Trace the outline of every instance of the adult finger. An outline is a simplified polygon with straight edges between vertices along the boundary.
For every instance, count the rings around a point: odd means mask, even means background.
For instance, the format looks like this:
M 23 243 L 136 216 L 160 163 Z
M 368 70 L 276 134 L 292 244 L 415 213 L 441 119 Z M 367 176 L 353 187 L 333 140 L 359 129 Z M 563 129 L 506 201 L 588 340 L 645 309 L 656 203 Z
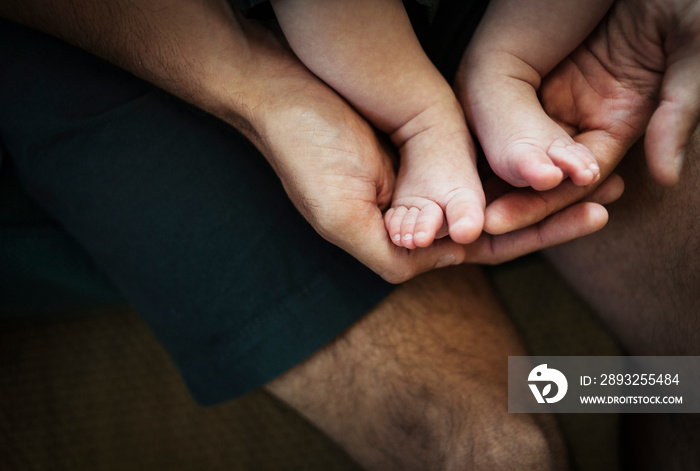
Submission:
M 596 203 L 584 202 L 572 206 L 555 214 L 532 226 L 502 235 L 494 235 L 484 234 L 474 243 L 466 247 L 465 261 L 483 264 L 495 264 L 511 260 L 525 254 L 570 241 L 597 231 L 604 227 L 608 219 L 608 214 L 604 207 Z
M 618 163 L 631 143 L 628 140 L 604 131 L 597 130 L 584 133 L 576 136 L 575 140 L 587 146 L 596 157 L 601 170 L 601 179 L 596 183 L 581 187 L 574 185 L 571 181 L 567 180 L 554 189 L 542 192 L 526 189 L 513 190 L 501 196 L 488 205 L 485 212 L 485 220 L 484 229 L 487 233 L 496 235 L 504 234 L 531 226 L 551 215 L 575 203 L 586 199 L 600 186 L 607 181 L 607 177 Z M 619 185 L 619 180 L 616 179 L 606 185 Z M 611 187 L 606 187 L 604 191 L 608 191 Z
M 427 248 L 409 249 L 395 245 L 390 239 L 381 213 L 377 205 L 368 202 L 365 206 L 346 213 L 350 216 L 342 221 L 337 221 L 326 231 L 319 231 L 322 235 L 326 234 L 327 239 L 352 255 L 365 265 L 390 283 L 400 283 L 408 280 L 421 273 L 444 266 L 458 264 L 464 260 L 465 249 L 448 238 L 437 240 Z
M 599 186 L 593 190 L 593 192 L 586 197 L 583 201 L 597 203 L 603 205 L 609 204 L 619 199 L 622 195 L 624 191 L 624 180 L 617 174 L 613 173 Z
M 700 44 L 689 44 L 680 55 L 685 57 L 676 60 L 668 66 L 662 86 L 660 105 L 653 114 L 648 126 L 645 141 L 645 148 L 649 170 L 653 178 L 660 184 L 668 186 L 677 183 L 685 157 L 687 145 L 700 120 L 700 62 Z

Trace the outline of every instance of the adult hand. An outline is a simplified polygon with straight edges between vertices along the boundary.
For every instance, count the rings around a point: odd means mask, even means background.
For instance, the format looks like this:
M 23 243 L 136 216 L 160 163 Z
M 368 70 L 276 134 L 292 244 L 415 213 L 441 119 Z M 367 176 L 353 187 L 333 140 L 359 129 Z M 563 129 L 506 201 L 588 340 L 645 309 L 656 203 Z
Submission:
M 287 77 L 279 77 L 279 82 L 268 90 L 268 99 L 255 110 L 261 116 L 252 121 L 260 136 L 258 145 L 276 170 L 296 207 L 323 237 L 345 250 L 390 282 L 404 281 L 420 273 L 440 266 L 465 262 L 478 263 L 497 263 L 581 236 L 601 228 L 607 220 L 607 214 L 602 207 L 592 204 L 578 205 L 539 224 L 505 236 L 482 235 L 473 245 L 461 246 L 447 238 L 436 241 L 430 248 L 411 250 L 398 247 L 391 242 L 384 226 L 382 212 L 390 204 L 395 176 L 391 157 L 369 125 L 331 90 L 312 76 L 302 80 Z M 600 194 L 599 203 L 609 203 L 609 195 Z
M 402 282 L 418 274 L 441 266 L 466 262 L 477 263 L 497 263 L 587 234 L 601 228 L 607 220 L 607 212 L 597 204 L 584 204 L 573 207 L 537 225 L 503 236 L 482 235 L 475 243 L 465 246 L 459 245 L 447 238 L 436 241 L 428 248 L 409 250 L 391 243 L 383 222 L 382 213 L 390 203 L 395 180 L 394 160 L 389 149 L 362 117 L 332 90 L 310 73 L 291 55 L 285 55 L 281 43 L 279 50 L 268 57 L 277 56 L 264 73 L 269 75 L 254 82 L 265 84 L 263 98 L 250 114 L 250 123 L 255 130 L 254 141 L 276 171 L 295 206 L 322 236 L 345 250 L 390 282 Z M 614 191 L 598 192 L 597 203 L 608 203 Z
M 660 184 L 673 185 L 678 179 L 686 145 L 700 117 L 700 23 L 700 3 L 689 0 L 618 0 L 607 16 L 586 42 L 557 67 L 547 78 L 540 89 L 540 97 L 547 113 L 563 126 L 575 140 L 587 146 L 597 158 L 603 178 L 610 173 L 634 142 L 646 131 L 645 148 L 651 174 Z M 485 229 L 489 233 L 500 234 L 528 226 L 590 194 L 597 184 L 579 188 L 567 181 L 555 189 L 540 193 L 529 190 L 515 190 L 507 193 L 487 207 Z

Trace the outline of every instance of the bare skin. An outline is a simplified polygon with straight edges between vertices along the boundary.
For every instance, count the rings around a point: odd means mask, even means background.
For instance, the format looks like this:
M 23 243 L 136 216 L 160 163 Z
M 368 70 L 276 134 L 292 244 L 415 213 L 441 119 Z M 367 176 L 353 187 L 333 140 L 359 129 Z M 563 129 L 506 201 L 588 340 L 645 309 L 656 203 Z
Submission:
M 323 0 L 274 0 L 272 4 L 286 38 L 296 54 L 306 66 L 352 104 L 373 125 L 387 134 L 400 153 L 401 161 L 390 208 L 385 215 L 386 227 L 395 245 L 411 249 L 430 246 L 445 225 L 453 241 L 463 244 L 473 242 L 481 233 L 485 200 L 476 168 L 474 146 L 467 128 L 463 112 L 450 87 L 422 50 L 403 5 L 400 0 L 327 1 Z
M 342 337 L 310 359 L 268 385 L 268 389 L 292 405 L 349 451 L 362 467 L 369 470 L 417 470 L 434 469 L 457 470 L 565 470 L 567 466 L 564 448 L 552 417 L 507 414 L 507 355 L 525 355 L 522 343 L 478 268 L 465 266 L 431 272 L 403 285 Z
M 600 179 L 600 170 L 594 156 L 586 146 L 576 142 L 554 121 L 544 112 L 536 94 L 544 77 L 586 38 L 603 16 L 611 4 L 610 0 L 587 2 L 539 0 L 525 3 L 507 0 L 491 2 L 470 44 L 462 66 L 466 85 L 462 90 L 462 97 L 472 126 L 494 172 L 509 184 L 519 187 L 528 186 L 536 190 L 548 190 L 558 186 L 566 176 L 577 186 L 589 185 Z
M 369 125 L 345 101 L 303 67 L 279 38 L 261 26 L 238 17 L 222 1 L 180 2 L 162 0 L 86 3 L 36 0 L 0 3 L 0 14 L 58 35 L 118 64 L 231 123 L 251 139 L 276 170 L 295 205 L 317 231 L 390 281 L 401 282 L 434 267 L 465 262 L 495 263 L 580 236 L 602 227 L 607 219 L 605 210 L 597 204 L 583 203 L 524 230 L 497 237 L 485 235 L 467 247 L 446 239 L 418 252 L 396 247 L 386 235 L 382 213 L 389 203 L 395 179 L 390 155 Z M 494 407 L 494 398 L 503 396 L 503 378 L 497 374 L 484 378 L 488 387 L 476 388 L 466 398 L 461 380 L 490 369 L 494 360 L 481 354 L 477 337 L 467 350 L 473 356 L 451 361 L 444 372 L 455 386 L 453 392 L 436 388 L 437 383 L 420 385 L 442 370 L 434 355 L 423 360 L 423 353 L 410 346 L 419 344 L 428 318 L 440 308 L 440 316 L 433 328 L 436 335 L 426 340 L 426 348 L 438 348 L 436 339 L 448 334 L 449 345 L 462 348 L 452 330 L 473 336 L 472 326 L 495 340 L 501 327 L 506 329 L 501 352 L 521 349 L 494 303 L 465 288 L 482 285 L 477 276 L 466 274 L 467 282 L 430 277 L 431 283 L 401 289 L 354 327 L 340 340 L 270 386 L 272 390 L 347 448 L 359 462 L 385 470 L 396 458 L 399 444 L 416 444 L 412 430 L 422 433 L 424 447 L 400 449 L 403 459 L 410 463 L 434 462 L 436 468 L 472 463 L 501 463 L 502 469 L 512 469 L 515 458 L 536 470 L 540 463 L 557 463 L 560 458 L 557 433 L 547 421 L 523 416 L 516 420 Z M 367 413 L 397 408 L 387 394 L 396 392 L 389 384 L 401 387 L 413 372 L 398 367 L 417 364 L 415 379 L 398 403 L 402 410 L 411 410 L 414 427 L 403 428 L 403 435 L 394 434 L 395 424 L 386 422 L 392 416 Z M 331 363 L 341 383 L 348 384 L 361 358 L 367 381 L 354 383 L 353 395 L 343 395 L 333 388 L 322 388 Z M 299 398 L 309 391 L 298 389 L 307 384 L 318 384 L 317 405 L 329 404 L 328 410 L 314 409 Z M 455 410 L 470 414 L 466 423 L 454 428 L 441 428 Z M 388 451 L 388 456 L 360 446 L 365 431 Z M 428 297 L 430 303 L 420 303 L 416 295 L 452 291 L 449 304 Z M 395 332 L 413 340 L 406 345 L 389 335 L 399 319 L 411 312 Z M 604 204 L 615 198 L 615 191 L 600 191 L 596 200 Z M 383 371 L 384 388 L 376 389 L 374 371 Z M 361 414 L 354 410 L 356 396 L 367 398 Z M 467 299 L 476 295 L 487 304 L 480 309 Z M 500 440 L 489 440 L 494 435 L 511 437 L 505 450 Z M 415 390 L 431 392 L 430 401 L 415 395 Z M 397 358 L 390 369 L 384 365 L 390 358 Z M 486 311 L 496 309 L 495 323 Z M 619 188 L 619 181 L 607 188 Z M 132 41 L 135 33 L 142 41 Z
M 685 157 L 688 141 L 700 118 L 700 83 L 695 79 L 700 72 L 700 34 L 698 30 L 698 4 L 691 1 L 662 0 L 653 2 L 639 2 L 635 0 L 619 0 L 593 34 L 551 73 L 541 87 L 540 94 L 545 111 L 577 141 L 590 149 L 596 157 L 604 181 L 630 148 L 646 131 L 645 144 L 646 157 L 652 177 L 660 184 L 673 185 L 678 180 Z M 530 225 L 544 217 L 584 198 L 594 190 L 598 182 L 580 188 L 566 181 L 554 190 L 542 192 L 519 190 L 506 193 L 486 208 L 485 231 L 494 234 L 501 234 Z M 468 108 L 466 67 L 462 66 L 455 84 L 463 105 Z
M 445 238 L 423 250 L 410 251 L 393 245 L 385 230 L 383 212 L 389 206 L 395 181 L 390 152 L 363 118 L 338 95 L 305 68 L 278 37 L 260 24 L 240 18 L 222 0 L 211 0 L 182 4 L 168 0 L 149 0 L 113 2 L 98 5 L 86 0 L 83 6 L 76 0 L 69 5 L 59 0 L 36 0 L 32 2 L 3 2 L 0 6 L 0 15 L 48 32 L 78 45 L 118 65 L 211 113 L 236 127 L 256 145 L 280 177 L 291 200 L 319 234 L 343 249 L 390 282 L 398 283 L 438 267 L 466 262 L 497 263 L 599 230 L 607 220 L 607 213 L 599 204 L 586 203 L 573 206 L 547 220 L 540 216 L 529 228 L 500 237 L 480 236 L 475 244 L 461 245 Z M 592 201 L 605 204 L 616 191 L 602 191 Z M 611 181 L 608 187 L 619 188 L 619 181 Z M 131 40 L 137 32 L 142 41 Z
M 151 3 L 138 14 L 154 14 L 157 18 L 146 18 L 141 26 L 147 33 L 144 51 L 134 50 L 130 35 L 122 38 L 124 50 L 112 43 L 107 47 L 98 41 L 111 32 L 118 35 L 120 28 L 95 29 L 97 36 L 72 37 L 71 20 L 75 15 L 96 12 L 89 7 L 98 8 L 100 4 L 91 4 L 71 12 L 66 19 L 58 11 L 44 10 L 47 17 L 37 25 L 92 49 L 227 120 L 248 134 L 275 167 L 296 204 L 317 230 L 389 279 L 399 282 L 442 263 L 446 254 L 449 263 L 458 263 L 467 258 L 484 263 L 500 261 L 556 241 L 561 241 L 599 224 L 603 213 L 588 204 L 574 207 L 539 226 L 533 226 L 523 232 L 492 238 L 485 236 L 466 248 L 446 241 L 423 252 L 398 250 L 385 235 L 380 209 L 385 201 L 383 188 L 392 182 L 392 176 L 384 170 L 388 157 L 369 127 L 336 95 L 330 92 L 295 62 L 273 35 L 236 18 L 218 2 L 196 4 L 204 11 L 184 12 L 176 8 L 159 8 Z M 376 463 L 376 455 L 367 456 L 357 451 L 356 430 L 367 430 L 367 417 L 352 416 L 359 421 L 349 425 L 347 436 L 323 418 L 324 412 L 299 402 L 300 391 L 293 386 L 321 380 L 308 377 L 328 370 L 308 366 L 324 361 L 324 352 L 284 378 L 277 393 L 304 413 L 357 455 L 357 460 L 369 464 Z M 326 184 L 316 191 L 317 174 L 308 169 L 313 166 L 299 156 L 316 155 L 323 146 L 303 139 L 290 140 L 290 136 L 307 136 L 316 124 L 323 124 L 328 137 L 353 135 L 353 140 L 340 139 L 353 150 L 350 155 L 363 157 L 369 160 L 343 160 L 348 165 L 343 172 L 324 176 Z M 546 427 L 538 426 L 534 445 L 523 438 L 533 435 L 530 419 L 517 427 L 497 414 L 487 414 L 489 407 L 482 407 L 477 415 L 485 417 L 480 423 L 494 420 L 495 428 L 503 424 L 519 447 L 529 450 L 538 462 L 552 463 L 551 447 L 541 445 L 550 442 Z M 569 192 L 565 187 L 546 194 L 553 203 L 543 210 L 529 204 L 529 194 L 525 195 L 526 210 L 515 223 L 540 221 L 551 210 L 578 200 L 591 192 L 593 187 Z M 341 351 L 350 358 L 361 358 L 369 333 L 363 331 L 362 325 L 374 326 L 374 315 L 383 311 L 379 309 L 352 329 L 348 336 L 358 328 L 357 343 L 348 344 L 353 352 Z M 254 66 L 245 73 L 254 73 L 267 87 L 262 94 L 247 88 L 235 80 L 245 64 Z M 295 118 L 303 117 L 311 120 L 266 120 L 272 111 L 285 111 Z M 193 29 L 191 17 L 203 18 L 202 29 L 189 40 L 180 36 Z M 232 67 L 218 58 L 233 56 L 257 60 Z M 464 450 L 453 446 L 458 437 L 448 445 L 434 446 L 431 450 L 457 449 L 456 458 L 465 459 Z M 334 193 L 328 198 L 328 189 L 346 188 L 345 183 L 355 180 L 361 183 L 349 185 L 350 193 Z M 518 207 L 512 198 L 499 206 L 501 210 L 511 211 Z M 153 51 L 167 52 L 172 50 L 179 51 L 172 57 L 152 57 Z M 19 14 L 14 19 L 37 22 L 41 15 L 23 16 Z M 210 84 L 221 77 L 227 78 L 229 88 Z M 411 293 L 403 290 L 395 294 L 414 304 Z M 0 7 L 5 14 L 12 14 L 12 2 L 4 2 Z M 176 38 L 175 44 L 188 44 L 187 48 L 168 46 L 169 37 Z M 613 193 L 600 186 L 596 195 L 610 197 Z M 245 46 L 239 55 L 232 54 L 231 47 L 241 44 Z M 603 150 L 619 149 L 625 146 L 615 141 Z M 114 11 L 102 19 L 109 25 L 115 20 Z M 467 459 L 474 461 L 492 459 L 470 454 Z M 484 397 L 474 401 L 488 401 L 492 390 L 487 390 Z M 237 34 L 225 33 L 231 26 L 238 26 Z M 347 406 L 337 406 L 338 416 L 347 411 Z M 30 2 L 21 2 L 19 11 L 26 11 Z M 473 371 L 479 371 L 478 359 L 473 359 Z M 492 381 L 493 391 L 499 392 L 498 380 Z M 93 16 L 82 24 L 98 24 Z M 404 362 L 412 355 L 396 353 Z M 165 6 L 184 8 L 181 1 Z M 122 7 L 126 10 L 136 2 L 126 2 Z M 481 456 L 503 456 L 492 451 Z M 296 143 L 292 149 L 285 146 L 286 141 Z M 259 57 L 270 57 L 274 60 L 260 62 Z M 429 289 L 439 292 L 439 286 L 428 285 Z M 370 169 L 365 173 L 357 172 L 357 167 Z M 480 449 L 488 449 L 494 445 L 490 442 Z M 165 44 L 162 49 L 147 46 Z M 298 95 L 290 94 L 289 89 L 299 91 Z M 372 427 L 381 429 L 381 420 Z M 333 391 L 327 402 L 337 397 Z M 342 212 L 345 204 L 352 211 Z M 437 402 L 445 403 L 447 394 Z M 295 382 L 294 377 L 298 372 L 300 380 Z M 461 287 L 445 283 L 453 289 Z M 137 15 L 129 20 L 144 18 Z M 215 25 L 226 27 L 219 31 Z M 446 410 L 437 406 L 433 410 Z M 336 351 L 334 346 L 327 351 Z
M 546 110 L 580 141 L 598 150 L 604 174 L 646 130 L 645 140 L 634 145 L 618 170 L 627 183 L 625 196 L 610 208 L 611 222 L 601 233 L 545 252 L 551 261 L 611 327 L 630 353 L 638 355 L 699 355 L 700 335 L 697 327 L 700 308 L 700 246 L 697 235 L 700 199 L 697 187 L 700 176 L 700 135 L 696 128 L 700 117 L 700 86 L 696 78 L 700 72 L 700 7 L 697 2 L 669 0 L 654 1 L 620 0 L 587 42 L 558 67 L 543 86 L 541 94 Z M 697 442 L 700 432 L 700 422 L 696 415 L 645 414 L 625 417 L 621 438 L 626 447 L 624 455 L 628 469 L 697 470 L 700 466 Z M 492 221 L 499 230 L 512 229 L 519 221 L 506 222 L 512 202 L 526 209 L 538 204 L 554 209 L 566 200 L 552 194 L 513 193 L 505 198 Z M 569 187 L 573 199 L 586 191 Z M 676 186 L 665 189 L 656 183 Z
M 670 189 L 660 187 L 650 177 L 644 165 L 643 145 L 635 146 L 620 166 L 621 175 L 629 182 L 624 197 L 610 207 L 611 221 L 601 233 L 545 252 L 548 258 L 612 329 L 631 355 L 700 355 L 700 332 L 697 328 L 700 310 L 700 245 L 698 235 L 698 218 L 700 214 L 700 199 L 697 186 L 700 178 L 700 134 L 696 133 L 687 147 L 687 162 L 679 183 Z M 641 414 L 624 417 L 621 440 L 625 446 L 623 453 L 630 470 L 699 470 L 700 460 L 697 447 L 700 425 L 697 414 Z
M 422 51 L 400 0 L 367 1 L 273 0 L 272 4 L 287 40 L 305 65 L 347 99 L 374 125 L 390 135 L 402 156 L 391 208 L 385 213 L 386 229 L 397 246 L 411 249 L 430 246 L 434 240 L 448 234 L 454 241 L 465 244 L 475 240 L 482 228 L 484 200 L 475 166 L 474 147 L 453 93 Z M 584 145 L 576 143 L 559 125 L 547 117 L 539 103 L 536 92 L 543 77 L 590 33 L 610 5 L 610 0 L 600 0 L 594 4 L 540 0 L 523 8 L 508 1 L 492 2 L 473 40 L 467 57 L 468 111 L 492 167 L 499 176 L 515 186 L 531 186 L 537 190 L 554 189 L 567 175 L 575 185 L 587 185 L 599 180 L 600 171 L 594 156 Z

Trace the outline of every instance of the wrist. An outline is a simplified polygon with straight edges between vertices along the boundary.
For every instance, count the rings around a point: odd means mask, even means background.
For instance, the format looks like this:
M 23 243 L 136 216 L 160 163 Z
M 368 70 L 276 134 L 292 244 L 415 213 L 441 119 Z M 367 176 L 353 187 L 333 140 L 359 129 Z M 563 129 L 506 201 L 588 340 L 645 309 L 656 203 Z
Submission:
M 259 57 L 255 57 L 254 45 L 256 40 L 250 37 L 251 29 L 245 20 L 224 1 L 214 0 L 207 2 L 178 2 L 162 12 L 153 10 L 149 23 L 141 47 L 133 48 L 135 52 L 125 58 L 125 63 L 119 63 L 119 56 L 115 61 L 127 70 L 201 109 L 218 117 L 244 132 L 248 126 L 251 104 L 259 93 L 254 70 Z M 172 3 L 172 0 L 157 0 L 158 3 Z M 117 48 L 118 53 L 127 48 Z

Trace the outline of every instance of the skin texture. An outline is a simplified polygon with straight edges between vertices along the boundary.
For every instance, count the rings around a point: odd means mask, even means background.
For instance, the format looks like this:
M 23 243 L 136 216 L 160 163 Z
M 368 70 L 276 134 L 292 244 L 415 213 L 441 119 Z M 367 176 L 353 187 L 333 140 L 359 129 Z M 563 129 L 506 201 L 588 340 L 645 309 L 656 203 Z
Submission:
M 400 287 L 346 334 L 310 359 L 268 385 L 268 389 L 286 400 L 349 451 L 362 467 L 369 470 L 422 470 L 429 469 L 462 470 L 567 470 L 566 455 L 553 417 L 507 413 L 507 356 L 526 354 L 522 344 L 479 269 L 466 266 L 435 271 L 417 278 Z
M 474 145 L 467 129 L 463 112 L 449 85 L 424 53 L 413 30 L 402 2 L 398 0 L 325 1 L 321 0 L 274 0 L 272 4 L 281 27 L 294 52 L 308 68 L 346 99 L 373 125 L 388 135 L 400 154 L 401 162 L 390 209 L 385 216 L 387 230 L 396 246 L 411 249 L 430 246 L 444 225 L 453 241 L 464 244 L 472 242 L 480 235 L 483 224 L 484 197 L 476 166 Z
M 645 148 L 649 169 L 654 179 L 665 186 L 677 182 L 689 139 L 700 118 L 700 86 L 695 78 L 700 71 L 700 35 L 698 28 L 699 7 L 696 2 L 668 0 L 645 2 L 634 0 L 620 0 L 587 40 L 568 57 L 547 77 L 540 90 L 540 95 L 545 111 L 577 141 L 590 149 L 596 157 L 603 179 L 611 172 L 634 143 L 646 132 Z M 583 198 L 597 186 L 598 182 L 580 188 L 566 181 L 553 191 L 538 192 L 523 190 L 507 192 L 486 208 L 485 231 L 500 234 L 524 227 Z M 468 107 L 465 95 L 467 72 L 463 65 L 456 83 L 462 102 Z
M 644 139 L 633 146 L 618 170 L 627 183 L 625 195 L 610 208 L 611 222 L 600 234 L 546 251 L 548 258 L 593 307 L 616 334 L 629 352 L 636 355 L 700 355 L 698 325 L 700 281 L 698 231 L 700 166 L 698 160 L 700 137 L 697 130 L 700 105 L 700 88 L 697 78 L 700 67 L 700 8 L 696 1 L 625 1 L 617 2 L 606 19 L 582 47 L 556 69 L 543 86 L 542 97 L 546 109 L 581 141 L 597 147 L 601 156 L 624 155 L 625 150 L 646 131 Z M 700 424 L 696 414 L 640 414 L 623 417 L 622 441 L 627 469 L 697 470 L 700 457 L 696 447 Z M 542 200 L 556 207 L 557 201 L 544 196 Z M 605 163 L 605 169 L 617 162 L 614 158 Z M 676 186 L 663 189 L 658 183 Z M 574 190 L 572 198 L 582 191 Z
M 529 186 L 537 190 L 547 190 L 557 187 L 566 176 L 576 185 L 583 186 L 593 183 L 600 177 L 600 170 L 594 156 L 586 146 L 575 142 L 565 131 L 544 112 L 536 94 L 544 76 L 586 38 L 603 16 L 610 4 L 610 0 L 587 2 L 539 0 L 525 4 L 507 0 L 491 2 L 472 40 L 463 61 L 461 96 L 470 121 L 492 169 L 502 179 L 514 186 Z
M 620 173 L 628 183 L 623 197 L 610 207 L 610 224 L 598 234 L 545 252 L 549 260 L 590 304 L 615 334 L 629 353 L 636 355 L 700 355 L 700 334 L 698 327 L 700 308 L 700 270 L 698 228 L 700 201 L 697 183 L 700 177 L 700 134 L 696 133 L 687 145 L 687 162 L 678 184 L 670 189 L 661 187 L 651 178 L 644 163 L 643 143 L 635 145 L 620 166 Z M 700 425 L 697 414 L 641 414 L 623 416 L 623 428 L 621 432 L 622 455 L 630 470 L 697 470 L 700 459 L 697 447 Z
M 233 125 L 253 142 L 276 171 L 294 204 L 319 234 L 348 252 L 390 282 L 399 283 L 436 267 L 467 262 L 497 263 L 599 230 L 608 219 L 605 210 L 597 204 L 585 203 L 572 207 L 548 220 L 539 217 L 530 228 L 502 237 L 481 236 L 473 245 L 461 245 L 444 238 L 425 250 L 411 251 L 395 246 L 386 234 L 383 213 L 389 206 L 395 183 L 391 152 L 364 119 L 337 94 L 305 68 L 275 33 L 258 23 L 242 19 L 221 0 L 202 0 L 183 4 L 169 0 L 118 1 L 98 4 L 84 0 L 63 3 L 59 0 L 35 0 L 30 2 L 8 1 L 0 4 L 0 15 L 61 37 L 117 64 Z M 619 182 L 611 181 L 610 186 L 619 188 Z M 615 191 L 598 193 L 609 196 Z M 134 43 L 133 36 L 143 39 Z M 610 202 L 604 198 L 595 203 Z
M 497 198 L 486 210 L 486 227 L 497 233 L 522 226 L 525 230 L 496 237 L 485 235 L 466 247 L 444 239 L 425 250 L 411 251 L 394 246 L 386 235 L 382 211 L 388 206 L 395 180 L 390 152 L 370 127 L 345 101 L 305 69 L 273 32 L 238 17 L 219 1 L 183 2 L 71 2 L 35 1 L 0 3 L 1 14 L 63 37 L 124 67 L 229 122 L 248 136 L 275 168 L 295 204 L 317 231 L 355 256 L 390 281 L 403 281 L 439 265 L 467 261 L 494 263 L 590 232 L 605 223 L 605 211 L 595 204 L 568 205 L 587 197 L 605 203 L 619 196 L 620 181 L 615 179 L 581 188 L 565 184 L 545 194 L 485 192 L 487 201 Z M 433 461 L 436 468 L 475 463 L 492 470 L 495 461 L 504 469 L 556 467 L 560 462 L 555 431 L 539 418 L 525 416 L 514 422 L 493 403 L 503 391 L 502 377 L 493 373 L 502 352 L 520 350 L 517 340 L 499 312 L 476 275 L 463 272 L 438 271 L 401 289 L 354 327 L 341 340 L 269 386 L 273 391 L 347 448 L 362 464 L 388 469 L 396 462 L 396 445 L 417 468 Z M 541 95 L 547 110 L 598 157 L 602 173 L 607 175 L 647 124 L 637 111 L 653 112 L 661 81 L 659 70 L 642 77 L 655 77 L 649 93 L 642 80 L 629 82 L 620 76 L 600 75 L 601 88 L 581 88 L 580 74 L 588 74 L 606 56 L 576 52 L 554 74 Z M 572 100 L 598 96 L 607 108 L 578 106 L 579 117 L 566 115 Z M 389 413 L 393 410 L 410 411 L 411 421 L 399 436 Z M 323 383 L 329 376 L 329 363 L 340 384 L 354 386 L 348 396 Z M 677 231 L 662 241 L 670 253 L 692 234 Z M 377 443 L 384 437 L 384 451 L 361 452 L 364 432 Z M 443 354 L 425 356 L 425 352 L 447 346 L 460 359 L 442 363 Z M 612 109 L 623 111 L 612 122 L 593 118 Z M 617 286 L 633 291 L 635 278 L 616 277 Z M 309 385 L 319 385 L 313 404 L 303 400 Z M 614 301 L 614 296 L 596 292 L 602 309 Z M 595 34 L 587 46 L 589 51 L 606 49 Z M 455 387 L 434 389 L 444 376 Z M 615 9 L 602 28 L 613 31 Z M 364 398 L 362 413 L 355 413 L 356 397 Z M 467 423 L 453 424 L 442 419 L 461 416 Z M 679 197 L 677 206 L 691 216 L 684 199 Z M 642 249 L 635 263 L 643 264 L 648 254 Z M 569 208 L 548 219 L 543 218 L 563 207 Z M 693 41 L 678 41 L 678 51 Z M 508 435 L 506 442 L 488 437 Z M 686 12 L 669 18 L 689 18 Z M 593 260 L 578 248 L 584 260 Z M 582 262 L 571 259 L 572 269 Z M 692 68 L 693 61 L 679 62 Z M 588 285 L 578 280 L 585 293 Z M 602 258 L 599 267 L 611 262 Z
M 446 239 L 420 252 L 394 246 L 386 235 L 382 212 L 390 201 L 395 177 L 391 152 L 365 120 L 331 89 L 308 71 L 271 30 L 242 19 L 219 1 L 177 2 L 158 0 L 119 2 L 3 1 L 0 14 L 62 37 L 127 69 L 232 124 L 252 140 L 279 175 L 291 199 L 316 230 L 392 282 L 403 281 L 440 265 L 456 264 L 467 260 L 495 263 L 599 229 L 608 218 L 603 207 L 585 202 L 525 230 L 499 237 L 483 236 L 467 247 Z M 560 440 L 551 419 L 521 416 L 514 420 L 493 402 L 505 393 L 500 365 L 504 356 L 490 358 L 480 352 L 480 339 L 485 339 L 485 353 L 500 345 L 499 354 L 522 349 L 502 313 L 492 319 L 491 310 L 497 308 L 480 275 L 469 271 L 432 273 L 427 280 L 399 290 L 337 341 L 268 387 L 345 447 L 357 461 L 378 469 L 424 467 L 448 469 L 474 463 L 485 469 L 511 469 L 524 462 L 524 469 L 541 469 L 540 463 L 551 463 L 554 470 L 562 460 Z M 442 354 L 421 358 L 424 349 L 462 350 L 464 341 L 455 331 L 474 336 L 467 360 L 458 352 L 447 365 L 442 365 Z M 352 395 L 326 384 L 330 364 L 340 385 L 353 383 Z M 328 404 L 328 409 L 315 409 L 304 402 L 309 384 L 317 384 L 314 405 Z M 454 387 L 451 391 L 437 386 L 441 376 L 449 376 Z M 450 427 L 442 427 L 454 413 L 465 420 Z M 370 438 L 383 446 L 377 453 L 362 443 Z M 367 397 L 363 413 L 356 412 L 356 397 Z M 599 193 L 599 202 L 608 202 L 615 191 Z M 372 380 L 380 370 L 384 387 L 378 389 Z M 360 365 L 368 380 L 354 383 Z M 405 423 L 395 423 L 403 415 L 391 411 L 411 411 Z M 403 387 L 414 370 L 416 375 L 407 391 Z M 435 332 L 421 344 L 427 326 Z M 491 437 L 508 437 L 507 446 Z M 484 384 L 472 378 L 484 375 Z M 373 414 L 386 406 L 384 415 Z

